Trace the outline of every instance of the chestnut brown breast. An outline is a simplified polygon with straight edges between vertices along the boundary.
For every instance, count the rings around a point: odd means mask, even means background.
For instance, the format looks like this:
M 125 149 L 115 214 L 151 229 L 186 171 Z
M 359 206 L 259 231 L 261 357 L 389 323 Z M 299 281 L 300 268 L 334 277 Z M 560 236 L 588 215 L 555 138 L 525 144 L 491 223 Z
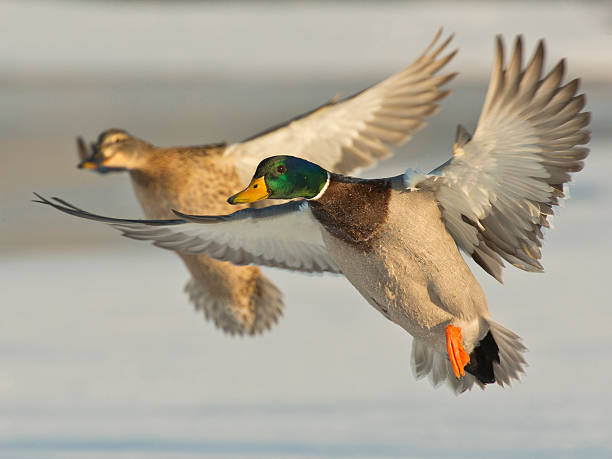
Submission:
M 315 218 L 334 236 L 365 251 L 369 251 L 380 233 L 387 219 L 389 203 L 391 192 L 391 182 L 385 179 L 367 180 L 349 179 L 332 174 L 329 185 L 325 193 L 317 201 L 308 201 Z

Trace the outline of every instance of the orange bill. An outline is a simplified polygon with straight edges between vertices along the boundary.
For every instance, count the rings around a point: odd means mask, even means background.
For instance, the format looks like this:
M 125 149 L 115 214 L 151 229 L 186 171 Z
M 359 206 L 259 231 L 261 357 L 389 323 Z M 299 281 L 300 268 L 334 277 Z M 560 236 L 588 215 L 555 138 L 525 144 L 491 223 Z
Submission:
M 102 165 L 99 160 L 101 158 L 95 144 L 92 143 L 89 149 L 85 141 L 82 137 L 77 137 L 76 141 L 77 145 L 77 149 L 80 161 L 77 167 L 80 169 L 98 169 Z
M 263 176 L 252 180 L 248 187 L 244 190 L 232 196 L 227 200 L 229 204 L 249 203 L 261 200 L 268 198 L 270 194 L 267 188 L 264 177 Z
M 99 166 L 99 164 L 93 161 L 87 160 L 86 160 L 79 163 L 78 168 L 81 169 L 97 169 Z

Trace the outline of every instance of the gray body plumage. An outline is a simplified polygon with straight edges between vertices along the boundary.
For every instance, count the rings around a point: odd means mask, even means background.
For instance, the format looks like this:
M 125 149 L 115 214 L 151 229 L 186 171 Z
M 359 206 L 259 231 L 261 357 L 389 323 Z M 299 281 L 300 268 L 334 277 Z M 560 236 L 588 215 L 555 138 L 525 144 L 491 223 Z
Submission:
M 462 328 L 464 346 L 469 354 L 487 333 L 492 331 L 500 348 L 501 362 L 493 367 L 500 383 L 510 383 L 509 374 L 516 378 L 523 369 L 524 360 L 521 355 L 524 348 L 517 336 L 492 321 L 484 292 L 461 255 L 454 240 L 445 228 L 434 194 L 428 191 L 407 191 L 395 189 L 391 192 L 387 218 L 375 241 L 371 241 L 368 253 L 324 231 L 323 238 L 330 255 L 346 277 L 369 303 L 388 319 L 400 326 L 414 337 L 412 359 L 413 368 L 417 377 L 429 376 L 435 386 L 446 380 L 456 392 L 463 392 L 479 381 L 468 373 L 460 381 L 454 377 L 446 352 L 445 329 L 448 324 Z M 497 338 L 503 329 L 508 333 Z
M 406 192 L 393 190 L 390 197 L 388 217 L 375 241 L 371 241 L 371 248 L 367 253 L 325 232 L 323 238 L 330 254 L 345 275 L 370 304 L 380 311 L 386 317 L 399 325 L 415 337 L 426 341 L 437 350 L 445 352 L 444 328 L 453 320 L 462 322 L 462 329 L 467 323 L 475 330 L 463 333 L 467 348 L 486 333 L 473 320 L 489 314 L 484 292 L 463 260 L 454 241 L 447 231 L 442 221 L 439 209 L 431 192 Z

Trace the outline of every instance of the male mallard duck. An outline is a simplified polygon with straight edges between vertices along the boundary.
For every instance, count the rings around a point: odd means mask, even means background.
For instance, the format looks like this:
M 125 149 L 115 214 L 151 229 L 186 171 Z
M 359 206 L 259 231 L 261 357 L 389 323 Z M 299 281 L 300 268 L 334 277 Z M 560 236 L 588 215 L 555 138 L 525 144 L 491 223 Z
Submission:
M 451 38 L 438 45 L 440 31 L 424 53 L 407 68 L 361 93 L 340 102 L 334 100 L 281 126 L 276 127 L 243 142 L 227 146 L 223 144 L 191 147 L 158 148 L 121 130 L 113 129 L 103 132 L 89 152 L 79 138 L 80 167 L 101 172 L 129 170 L 135 192 L 147 218 L 157 219 L 173 217 L 170 209 L 178 208 L 191 213 L 226 213 L 231 209 L 224 198 L 249 181 L 251 170 L 271 151 L 290 151 L 295 155 L 319 163 L 336 172 L 347 173 L 368 166 L 390 155 L 388 144 L 401 144 L 425 124 L 425 118 L 438 110 L 437 102 L 450 92 L 438 88 L 451 79 L 455 74 L 435 75 L 456 53 L 440 57 Z M 256 266 L 239 267 L 212 259 L 207 255 L 193 255 L 178 253 L 192 275 L 186 289 L 194 305 L 223 330 L 232 334 L 255 334 L 271 327 L 282 313 L 283 303 L 280 291 Z
M 547 227 L 552 208 L 564 197 L 563 185 L 570 180 L 570 173 L 581 170 L 589 149 L 576 146 L 589 142 L 589 132 L 583 129 L 589 123 L 590 113 L 581 111 L 585 104 L 584 94 L 577 95 L 578 79 L 561 86 L 565 66 L 562 60 L 548 75 L 542 76 L 544 47 L 541 41 L 527 67 L 522 66 L 522 40 L 518 37 L 509 65 L 504 67 L 502 40 L 498 36 L 495 63 L 482 113 L 472 138 L 460 126 L 451 159 L 431 173 L 423 175 L 410 172 L 397 176 L 372 180 L 357 179 L 335 174 L 316 164 L 290 156 L 274 156 L 259 163 L 249 187 L 228 199 L 230 203 L 246 203 L 264 199 L 303 199 L 261 209 L 245 209 L 223 216 L 193 216 L 175 212 L 180 219 L 152 221 L 114 219 L 91 214 L 62 201 L 41 201 L 75 216 L 107 222 L 131 238 L 155 241 L 157 246 L 192 253 L 203 253 L 239 264 L 253 263 L 309 272 L 342 272 L 372 306 L 414 336 L 412 359 L 417 378 L 429 374 L 435 386 L 446 379 L 457 392 L 495 382 L 503 386 L 524 372 L 523 344 L 518 336 L 492 320 L 483 291 L 459 252 L 460 247 L 497 280 L 501 280 L 503 259 L 526 271 L 541 271 L 541 227 Z

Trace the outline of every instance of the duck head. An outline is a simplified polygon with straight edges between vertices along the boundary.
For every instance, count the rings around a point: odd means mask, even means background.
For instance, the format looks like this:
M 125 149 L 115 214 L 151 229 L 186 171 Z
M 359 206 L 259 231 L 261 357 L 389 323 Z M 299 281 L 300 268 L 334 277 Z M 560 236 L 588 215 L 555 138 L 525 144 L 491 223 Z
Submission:
M 292 156 L 272 156 L 260 162 L 250 183 L 246 189 L 230 197 L 227 201 L 231 204 L 249 203 L 265 199 L 289 199 L 298 198 L 315 199 L 319 197 L 327 186 L 330 176 L 326 170 L 314 163 Z
M 81 136 L 76 140 L 81 161 L 77 168 L 94 170 L 100 173 L 128 170 L 137 168 L 139 163 L 143 156 L 143 152 L 149 149 L 151 145 L 138 138 L 132 136 L 125 131 L 118 129 L 110 129 L 101 133 L 95 143 L 91 143 L 89 150 Z

